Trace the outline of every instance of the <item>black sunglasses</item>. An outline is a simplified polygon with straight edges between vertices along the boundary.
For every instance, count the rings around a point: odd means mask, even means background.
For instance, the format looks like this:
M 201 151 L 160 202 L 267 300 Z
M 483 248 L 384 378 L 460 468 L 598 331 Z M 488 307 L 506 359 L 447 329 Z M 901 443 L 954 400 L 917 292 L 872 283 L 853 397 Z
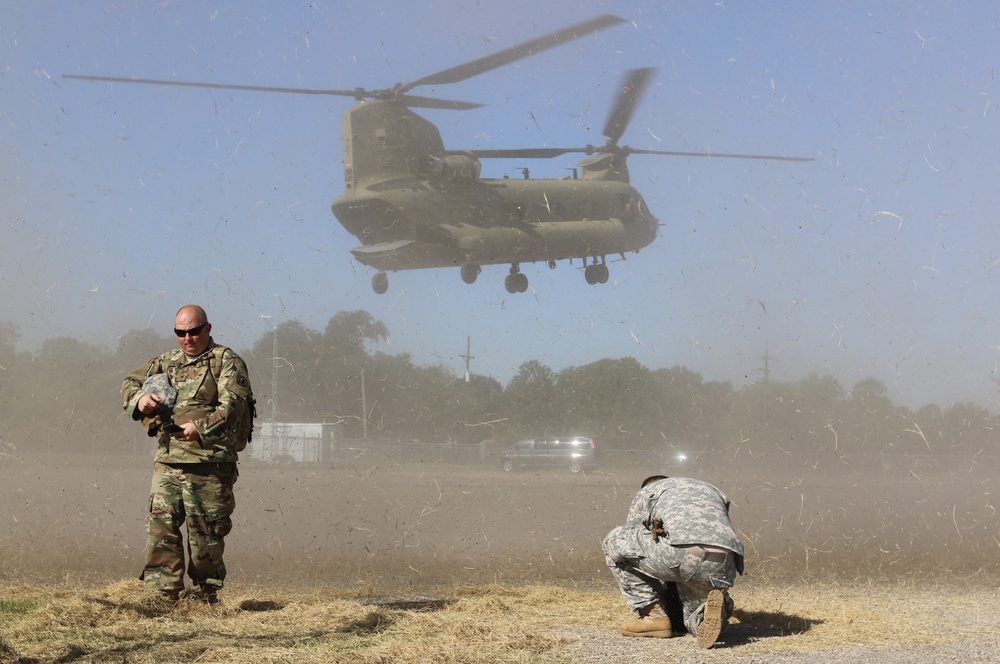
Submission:
M 179 338 L 183 338 L 189 335 L 193 337 L 198 336 L 208 324 L 207 322 L 186 330 L 174 328 L 175 335 Z

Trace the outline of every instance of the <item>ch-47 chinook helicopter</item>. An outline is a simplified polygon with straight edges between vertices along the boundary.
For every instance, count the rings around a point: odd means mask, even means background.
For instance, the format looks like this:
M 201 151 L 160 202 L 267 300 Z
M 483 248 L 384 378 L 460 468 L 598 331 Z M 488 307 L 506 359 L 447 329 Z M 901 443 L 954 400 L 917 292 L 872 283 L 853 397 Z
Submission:
M 638 69 L 627 73 L 602 131 L 608 142 L 601 146 L 454 151 L 446 149 L 436 126 L 409 108 L 466 110 L 482 104 L 411 95 L 409 91 L 419 86 L 453 84 L 625 21 L 606 14 L 426 77 L 387 89 L 324 90 L 66 74 L 64 78 L 128 83 L 351 97 L 359 102 L 343 114 L 345 191 L 332 202 L 332 211 L 341 224 L 362 243 L 351 251 L 356 260 L 377 270 L 371 282 L 376 294 L 388 291 L 387 271 L 460 266 L 461 279 L 471 285 L 486 264 L 510 264 L 505 286 L 509 293 L 526 292 L 529 280 L 520 270 L 521 263 L 546 262 L 553 269 L 558 260 L 580 258 L 588 284 L 606 283 L 610 276 L 605 257 L 639 251 L 655 240 L 658 224 L 637 190 L 630 185 L 626 157 L 637 154 L 780 160 L 808 160 L 794 157 L 644 150 L 618 145 L 654 69 Z M 552 158 L 569 153 L 585 153 L 570 179 L 542 179 L 516 178 L 480 178 L 481 158 Z

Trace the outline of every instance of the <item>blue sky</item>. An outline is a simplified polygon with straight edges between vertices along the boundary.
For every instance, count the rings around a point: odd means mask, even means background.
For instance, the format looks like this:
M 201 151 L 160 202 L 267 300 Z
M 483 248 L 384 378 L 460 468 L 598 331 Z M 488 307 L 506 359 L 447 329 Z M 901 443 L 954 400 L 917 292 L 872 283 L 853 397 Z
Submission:
M 650 368 L 684 365 L 710 379 L 745 384 L 762 379 L 765 351 L 775 380 L 794 381 L 812 372 L 836 376 L 846 388 L 869 375 L 885 382 L 894 401 L 913 406 L 971 400 L 996 409 L 1000 347 L 994 313 L 1000 262 L 997 77 L 999 8 L 989 2 L 499 2 L 71 2 L 5 2 L 0 12 L 0 194 L 3 200 L 0 293 L 5 319 L 18 324 L 26 349 L 57 335 L 114 347 L 123 332 L 148 326 L 166 334 L 178 305 L 195 300 L 208 308 L 218 340 L 246 348 L 270 329 L 262 314 L 322 329 L 336 311 L 363 309 L 388 325 L 392 337 L 381 349 L 463 371 L 467 335 L 472 338 L 472 370 L 507 382 L 522 362 L 535 359 L 555 369 L 608 357 L 632 356 Z M 438 125 L 449 149 L 601 144 L 604 119 L 622 71 L 647 65 L 661 68 L 621 142 L 638 148 L 798 155 L 816 159 L 808 163 L 633 156 L 629 163 L 634 184 L 664 226 L 655 244 L 612 265 L 609 284 L 588 287 L 577 265 L 525 265 L 531 289 L 513 297 L 503 289 L 504 266 L 486 267 L 474 286 L 463 284 L 456 269 L 393 273 L 386 296 L 371 292 L 371 271 L 349 257 L 356 240 L 337 223 L 328 205 L 342 190 L 341 115 L 352 99 L 64 81 L 67 73 L 314 88 L 382 88 L 428 75 L 601 13 L 616 13 L 632 22 L 460 83 L 416 93 L 485 103 L 476 111 L 419 111 Z M 483 177 L 518 176 L 517 166 L 530 165 L 532 177 L 562 177 L 576 161 L 569 155 L 544 162 L 485 161 Z

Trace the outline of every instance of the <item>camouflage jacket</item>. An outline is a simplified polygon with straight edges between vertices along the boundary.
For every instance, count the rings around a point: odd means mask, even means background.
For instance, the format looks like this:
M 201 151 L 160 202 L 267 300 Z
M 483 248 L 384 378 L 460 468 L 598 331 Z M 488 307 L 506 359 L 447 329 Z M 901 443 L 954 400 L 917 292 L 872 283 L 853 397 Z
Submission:
M 171 438 L 166 433 L 159 436 L 156 460 L 168 463 L 235 462 L 238 458 L 236 437 L 233 425 L 238 412 L 237 400 L 246 400 L 251 393 L 248 371 L 244 361 L 230 348 L 216 344 L 213 340 L 200 356 L 189 359 L 179 347 L 152 359 L 126 377 L 122 386 L 122 400 L 124 411 L 137 421 L 143 418 L 137 407 L 146 378 L 157 373 L 166 373 L 178 394 L 172 417 L 177 424 L 193 422 L 200 433 L 200 441 L 183 441 Z
M 674 546 L 702 545 L 717 546 L 737 553 L 736 565 L 739 572 L 743 571 L 744 547 L 730 521 L 729 512 L 730 501 L 727 496 L 711 484 L 699 480 L 676 477 L 671 477 L 651 483 L 639 491 L 630 505 L 626 525 L 651 528 L 652 519 L 661 519 L 668 534 L 670 544 Z

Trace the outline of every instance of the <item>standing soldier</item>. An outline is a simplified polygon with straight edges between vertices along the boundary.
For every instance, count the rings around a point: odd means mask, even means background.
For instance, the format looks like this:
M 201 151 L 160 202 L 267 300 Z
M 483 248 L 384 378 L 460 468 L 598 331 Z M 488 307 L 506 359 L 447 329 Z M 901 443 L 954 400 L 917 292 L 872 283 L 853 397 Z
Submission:
M 630 609 L 638 611 L 638 618 L 623 624 L 619 632 L 626 636 L 669 638 L 683 633 L 681 626 L 674 623 L 681 621 L 688 632 L 696 636 L 699 648 L 710 648 L 716 641 L 733 611 L 733 603 L 728 594 L 737 574 L 743 574 L 744 548 L 729 520 L 729 499 L 714 486 L 698 480 L 657 475 L 647 478 L 631 503 L 626 523 L 607 534 L 602 546 L 608 564 Z
M 198 305 L 186 305 L 176 313 L 174 331 L 180 347 L 153 358 L 125 378 L 122 388 L 123 408 L 135 420 L 142 420 L 149 435 L 158 438 L 146 524 L 148 535 L 143 571 L 140 577 L 148 587 L 158 590 L 169 604 L 177 601 L 184 586 L 185 557 L 181 527 L 187 520 L 188 542 L 187 573 L 201 599 L 211 604 L 218 603 L 217 591 L 223 587 L 227 571 L 223 560 L 225 536 L 231 531 L 238 453 L 244 449 L 252 432 L 255 403 L 245 362 L 231 349 L 214 342 L 206 312 Z

